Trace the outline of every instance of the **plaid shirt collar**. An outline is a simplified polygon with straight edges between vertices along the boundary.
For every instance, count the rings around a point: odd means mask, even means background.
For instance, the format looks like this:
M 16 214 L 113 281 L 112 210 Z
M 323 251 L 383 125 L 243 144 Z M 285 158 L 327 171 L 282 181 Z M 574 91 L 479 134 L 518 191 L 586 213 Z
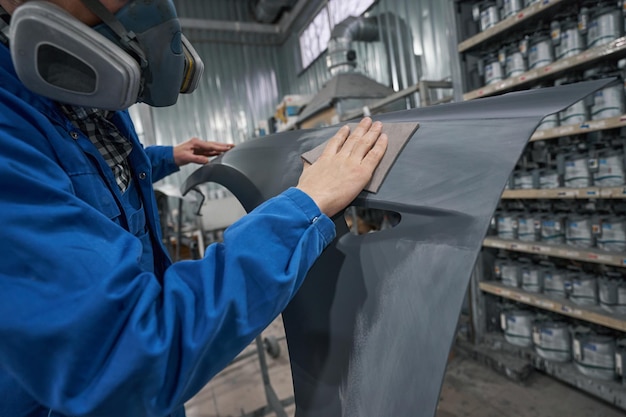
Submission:
M 129 140 L 122 135 L 114 124 L 109 120 L 115 112 L 98 109 L 67 105 L 61 104 L 60 107 L 76 128 L 80 130 L 86 135 L 96 147 L 105 160 L 108 166 L 112 169 L 118 186 L 122 193 L 127 189 L 131 179 L 130 169 L 127 160 L 128 156 L 132 150 L 132 145 Z

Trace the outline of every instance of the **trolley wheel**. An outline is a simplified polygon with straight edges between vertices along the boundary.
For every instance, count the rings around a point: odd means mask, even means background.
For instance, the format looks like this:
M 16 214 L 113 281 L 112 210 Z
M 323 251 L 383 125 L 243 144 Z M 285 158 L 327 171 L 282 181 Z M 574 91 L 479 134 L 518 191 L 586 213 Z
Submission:
M 271 357 L 275 359 L 279 357 L 281 352 L 280 345 L 278 344 L 278 340 L 273 336 L 269 336 L 264 338 L 264 343 L 266 351 L 269 355 Z

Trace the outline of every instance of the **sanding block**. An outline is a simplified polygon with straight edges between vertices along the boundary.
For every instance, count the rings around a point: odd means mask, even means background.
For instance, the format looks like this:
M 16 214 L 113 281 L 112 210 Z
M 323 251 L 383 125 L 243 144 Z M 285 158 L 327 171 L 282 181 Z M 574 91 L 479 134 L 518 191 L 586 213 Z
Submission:
M 374 193 L 378 191 L 389 170 L 408 141 L 419 127 L 419 122 L 387 122 L 383 124 L 382 132 L 388 135 L 388 146 L 384 155 L 378 166 L 374 172 L 372 178 L 365 187 L 364 190 Z M 311 164 L 313 164 L 322 154 L 327 142 L 326 142 L 301 155 L 302 159 Z M 351 133 L 358 125 L 357 123 L 348 123 Z

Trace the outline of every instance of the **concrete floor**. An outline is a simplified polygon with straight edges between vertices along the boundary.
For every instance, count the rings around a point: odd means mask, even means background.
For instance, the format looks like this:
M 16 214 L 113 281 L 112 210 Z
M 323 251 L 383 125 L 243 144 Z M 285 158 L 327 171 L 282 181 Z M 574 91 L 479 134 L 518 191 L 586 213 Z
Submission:
M 441 399 L 436 417 L 626 417 L 625 412 L 539 373 L 534 373 L 524 386 L 509 380 L 505 377 L 469 358 L 456 354 L 449 364 L 441 395 Z M 266 403 L 257 355 L 253 355 L 232 364 L 217 376 L 196 396 L 186 404 L 188 417 L 239 417 L 263 408 Z M 285 399 L 293 396 L 292 383 L 286 346 L 282 324 L 280 318 L 267 328 L 263 335 L 278 337 L 281 353 L 277 359 L 267 358 L 271 381 L 279 399 Z M 285 409 L 288 416 L 293 417 L 296 406 L 292 405 Z M 255 352 L 255 346 L 251 345 L 244 352 Z

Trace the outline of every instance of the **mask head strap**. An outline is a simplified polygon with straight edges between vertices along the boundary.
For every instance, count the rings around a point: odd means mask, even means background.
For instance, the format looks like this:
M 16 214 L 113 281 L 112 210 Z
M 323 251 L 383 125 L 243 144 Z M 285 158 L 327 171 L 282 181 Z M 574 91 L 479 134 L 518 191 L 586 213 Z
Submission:
M 148 63 L 144 52 L 140 46 L 135 33 L 131 31 L 127 31 L 125 27 L 121 24 L 114 14 L 109 11 L 99 0 L 81 0 L 84 5 L 94 14 L 100 18 L 119 38 L 123 46 L 127 48 L 131 52 L 138 58 L 141 68 L 147 67 Z

